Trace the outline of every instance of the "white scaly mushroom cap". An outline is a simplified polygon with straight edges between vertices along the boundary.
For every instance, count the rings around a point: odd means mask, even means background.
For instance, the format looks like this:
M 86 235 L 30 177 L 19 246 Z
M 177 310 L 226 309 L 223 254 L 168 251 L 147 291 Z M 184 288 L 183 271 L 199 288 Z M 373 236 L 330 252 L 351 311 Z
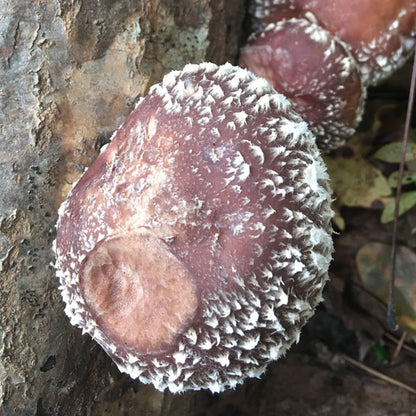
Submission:
M 344 22 L 348 28 L 348 19 L 359 19 L 363 21 L 363 28 L 367 29 L 369 24 L 368 14 L 371 13 L 381 19 L 390 19 L 385 24 L 384 30 L 374 31 L 371 41 L 367 40 L 356 41 L 354 45 L 350 45 L 341 29 L 332 35 L 345 42 L 359 65 L 364 85 L 376 85 L 389 77 L 392 73 L 403 65 L 415 49 L 416 43 L 416 3 L 412 0 L 390 1 L 382 2 L 391 7 L 374 12 L 374 6 L 384 8 L 384 4 L 380 5 L 369 0 L 361 7 L 362 0 L 354 0 L 360 7 L 355 7 L 347 2 L 341 2 L 354 11 L 350 16 L 346 17 L 346 12 L 338 11 Z M 340 1 L 323 1 L 322 3 L 311 0 L 253 0 L 250 5 L 250 10 L 255 30 L 263 30 L 272 20 L 281 21 L 283 16 L 288 17 L 303 17 L 322 26 L 330 25 L 327 15 L 322 20 L 317 13 L 310 12 L 318 5 L 326 9 L 339 10 Z M 396 15 L 388 15 L 395 11 Z M 352 26 L 357 29 L 357 24 Z
M 107 170 L 96 179 L 93 173 L 85 174 L 75 186 L 59 210 L 58 235 L 55 243 L 56 267 L 66 311 L 72 323 L 91 335 L 104 349 L 122 371 L 144 383 L 153 383 L 158 390 L 168 389 L 172 392 L 203 389 L 219 392 L 243 382 L 246 377 L 258 377 L 263 374 L 268 363 L 283 356 L 292 343 L 298 340 L 301 328 L 313 314 L 315 306 L 320 302 L 332 254 L 330 192 L 326 170 L 312 135 L 304 122 L 292 109 L 288 100 L 273 90 L 267 82 L 240 68 L 227 64 L 220 66 L 209 63 L 186 65 L 182 71 L 173 71 L 151 89 L 100 156 L 105 159 Z M 111 180 L 118 167 L 124 176 L 140 178 L 140 190 L 154 184 L 155 176 L 143 178 L 143 172 L 156 168 L 151 162 L 139 158 L 160 129 L 172 132 L 172 141 L 167 140 L 166 166 L 158 168 L 164 189 L 178 189 L 178 172 L 192 172 L 195 181 L 202 178 L 201 187 L 212 178 L 201 160 L 194 160 L 191 151 L 209 137 L 216 137 L 217 148 L 205 154 L 213 171 L 219 162 L 223 177 L 215 177 L 218 195 L 229 195 L 230 212 L 217 219 L 215 226 L 221 227 L 247 248 L 248 258 L 230 258 L 229 277 L 233 290 L 213 284 L 219 269 L 216 236 L 201 238 L 212 250 L 206 253 L 206 261 L 213 265 L 206 276 L 198 275 L 196 281 L 200 288 L 200 302 L 197 316 L 182 332 L 168 351 L 143 354 L 118 344 L 95 320 L 82 293 L 79 277 L 83 262 L 98 243 L 119 232 L 117 225 L 105 223 L 110 208 L 116 218 L 118 203 L 127 204 Z M 183 204 L 183 198 L 172 196 L 172 212 L 178 212 L 177 218 L 163 212 L 156 219 L 139 189 L 129 202 L 142 201 L 133 220 L 136 226 L 149 228 L 168 245 L 172 234 L 184 225 L 198 233 L 198 216 Z M 130 153 L 119 152 L 116 160 L 112 158 L 112 147 L 123 134 L 127 137 L 117 145 Z M 192 255 L 194 248 L 178 253 L 184 263 Z M 175 165 L 175 156 L 186 157 L 187 164 Z M 211 201 L 203 200 L 197 207 L 209 210 Z M 156 119 L 146 125 L 148 111 L 153 111 Z M 136 127 L 125 132 L 125 125 L 131 126 L 137 116 Z M 196 199 L 204 199 L 197 191 Z M 95 163 L 103 163 L 99 157 Z

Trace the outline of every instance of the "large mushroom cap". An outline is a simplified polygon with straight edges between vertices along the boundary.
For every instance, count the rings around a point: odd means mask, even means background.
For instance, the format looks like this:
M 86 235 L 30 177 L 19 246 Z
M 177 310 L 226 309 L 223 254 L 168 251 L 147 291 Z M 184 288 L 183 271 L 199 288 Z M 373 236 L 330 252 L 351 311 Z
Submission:
M 268 80 L 273 87 L 288 98 L 297 112 L 302 116 L 317 139 L 318 147 L 325 151 L 329 151 L 340 146 L 346 138 L 352 135 L 361 118 L 365 96 L 365 90 L 362 84 L 359 68 L 355 60 L 340 42 L 339 42 L 326 30 L 317 25 L 306 20 L 293 18 L 269 25 L 265 30 L 252 36 L 241 50 L 240 57 L 240 66 L 247 68 L 255 74 Z
M 257 78 L 248 71 L 228 65 L 205 64 L 187 65 L 183 70 L 170 73 L 142 100 L 97 159 L 73 188 L 60 210 L 55 245 L 57 270 L 67 313 L 72 323 L 90 334 L 106 351 L 122 371 L 161 390 L 168 388 L 173 392 L 205 388 L 216 392 L 240 383 L 246 378 L 261 375 L 269 362 L 282 356 L 299 335 L 301 329 L 320 300 L 332 252 L 330 194 L 326 171 L 312 135 L 286 99 L 274 91 L 265 80 Z
M 264 28 L 269 24 L 294 17 L 305 17 L 312 20 L 347 44 L 360 66 L 364 83 L 374 85 L 386 78 L 399 67 L 403 64 L 416 45 L 416 2 L 412 0 L 281 0 L 253 0 L 251 10 L 255 27 L 259 29 Z

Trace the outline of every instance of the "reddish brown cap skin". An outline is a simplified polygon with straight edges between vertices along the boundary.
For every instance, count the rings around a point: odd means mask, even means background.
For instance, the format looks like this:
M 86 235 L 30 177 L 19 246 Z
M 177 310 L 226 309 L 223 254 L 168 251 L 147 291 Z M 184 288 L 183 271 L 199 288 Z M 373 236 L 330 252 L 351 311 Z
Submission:
M 255 0 L 252 6 L 252 13 L 254 25 L 257 29 L 264 28 L 269 24 L 293 17 L 306 17 L 317 23 L 347 44 L 360 65 L 364 83 L 373 85 L 388 77 L 391 73 L 401 66 L 414 48 L 416 43 L 416 4 L 414 0 L 301 0 Z
M 258 76 L 264 77 L 279 92 L 286 96 L 292 103 L 294 108 L 305 120 L 316 137 L 318 145 L 324 151 L 332 150 L 342 144 L 343 139 L 352 135 L 361 118 L 365 94 L 361 81 L 360 73 L 355 61 L 341 43 L 337 42 L 327 31 L 304 19 L 290 19 L 268 26 L 267 29 L 251 37 L 241 51 L 239 65 L 248 69 Z
M 67 313 L 72 322 L 97 340 L 122 371 L 161 390 L 168 388 L 173 392 L 205 388 L 215 392 L 234 386 L 247 378 L 261 375 L 270 361 L 279 358 L 299 336 L 300 330 L 320 300 L 332 253 L 330 194 L 327 174 L 313 136 L 287 99 L 273 90 L 267 82 L 240 68 L 205 64 L 187 66 L 166 76 L 161 84 L 154 85 L 92 165 L 73 188 L 60 210 L 55 247 L 57 257 L 56 266 Z

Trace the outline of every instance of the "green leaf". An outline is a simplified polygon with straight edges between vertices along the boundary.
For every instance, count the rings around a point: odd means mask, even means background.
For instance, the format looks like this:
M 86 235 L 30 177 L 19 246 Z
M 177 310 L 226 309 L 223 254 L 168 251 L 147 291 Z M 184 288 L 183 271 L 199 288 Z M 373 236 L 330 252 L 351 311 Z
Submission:
M 351 158 L 336 158 L 326 157 L 325 159 L 330 177 L 332 189 L 334 190 L 339 205 L 343 206 L 360 207 L 370 208 L 374 206 L 375 201 L 382 201 L 391 194 L 391 189 L 387 182 L 387 180 L 378 169 L 361 157 Z
M 406 192 L 401 195 L 400 200 L 399 211 L 398 215 L 401 215 L 412 208 L 416 205 L 416 191 L 412 191 L 410 192 Z M 381 223 L 385 224 L 394 220 L 395 201 L 393 200 L 386 204 L 381 216 Z
M 416 172 L 407 170 L 403 174 L 402 185 L 407 185 L 416 182 Z M 394 171 L 396 172 L 391 173 L 388 179 L 388 183 L 390 187 L 395 188 L 397 187 L 398 183 L 398 181 L 399 171 Z
M 381 362 L 383 364 L 389 364 L 390 362 L 390 357 L 389 350 L 384 346 L 378 345 L 380 344 L 375 344 L 377 345 L 374 345 L 373 349 L 380 363 Z
M 393 163 L 400 163 L 402 150 L 402 142 L 394 142 L 386 145 L 381 148 L 376 152 L 374 156 L 378 159 L 386 162 Z M 406 148 L 405 159 L 406 162 L 411 161 L 416 159 L 416 143 L 408 143 Z

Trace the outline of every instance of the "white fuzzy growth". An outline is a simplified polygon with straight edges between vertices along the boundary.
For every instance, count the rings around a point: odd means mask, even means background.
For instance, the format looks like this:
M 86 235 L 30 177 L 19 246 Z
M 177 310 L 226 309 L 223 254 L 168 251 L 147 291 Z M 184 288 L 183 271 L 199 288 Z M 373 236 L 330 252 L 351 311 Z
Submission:
M 232 165 L 237 173 L 238 177 L 239 182 L 244 182 L 250 175 L 250 166 L 244 159 L 244 158 L 240 152 L 237 152 L 235 157 L 232 163 Z
M 241 83 L 241 78 L 235 75 L 228 81 L 227 82 L 227 87 L 232 90 L 237 90 L 238 95 L 242 95 L 242 91 L 239 87 Z
M 286 148 L 282 146 L 277 146 L 279 147 L 269 147 L 269 151 L 272 162 L 273 161 L 281 155 L 285 153 L 286 152 Z
M 273 321 L 271 322 L 277 321 L 277 318 L 274 312 L 274 307 L 273 305 L 265 304 L 263 308 L 263 314 L 262 312 L 263 318 L 267 321 Z
M 220 85 L 216 84 L 211 87 L 211 93 L 214 98 L 218 100 L 222 99 L 224 96 L 225 95 L 223 90 Z
M 216 382 L 208 382 L 206 386 L 212 393 L 219 393 L 223 390 L 223 386 L 220 383 Z
M 171 393 L 175 394 L 184 390 L 184 384 L 182 383 L 177 384 L 170 382 L 172 383 L 167 384 L 166 388 L 167 387 Z M 159 390 L 164 390 L 164 386 L 162 381 L 161 379 L 160 386 L 158 389 Z
M 244 226 L 242 223 L 235 223 L 231 225 L 231 232 L 233 236 L 237 236 L 245 231 Z
M 258 334 L 254 336 L 252 336 L 248 335 L 243 341 L 239 343 L 239 347 L 245 350 L 251 350 L 255 348 L 258 344 L 260 339 L 260 335 Z
M 184 364 L 186 360 L 188 357 L 187 353 L 182 351 L 178 351 L 172 354 L 173 357 L 176 362 L 176 363 L 180 364 Z
M 212 96 L 210 95 L 206 97 L 204 101 L 204 105 L 209 106 L 211 106 L 215 104 L 216 103 L 216 99 Z
M 354 59 L 352 57 L 348 56 L 349 57 L 344 57 L 341 61 L 342 71 L 341 76 L 344 78 L 348 78 L 355 69 L 356 67 L 356 63 Z
M 202 87 L 200 85 L 197 90 L 196 90 L 192 96 L 192 99 L 195 101 L 200 101 L 204 96 L 204 91 Z
M 218 128 L 214 127 L 210 130 L 211 135 L 215 137 L 216 138 L 220 138 L 221 136 L 220 132 L 219 132 Z
M 234 97 L 232 96 L 228 96 L 230 97 L 225 98 L 221 104 L 221 106 L 225 108 L 226 109 L 231 107 L 234 101 Z
M 268 81 L 263 78 L 258 77 L 253 77 L 253 78 L 248 84 L 246 87 L 246 90 L 251 93 L 253 93 L 257 96 L 260 97 L 264 96 L 264 94 L 267 94 L 274 93 L 274 91 L 268 82 Z M 266 95 L 267 99 L 271 99 Z M 287 102 L 287 100 L 285 97 L 285 101 Z
M 239 185 L 234 185 L 231 187 L 236 194 L 240 194 L 242 191 L 241 186 Z
M 271 179 L 276 187 L 280 187 L 283 183 L 283 179 L 279 174 L 278 172 L 270 169 L 269 169 L 265 171 L 265 175 L 267 175 L 267 177 L 271 178 Z
M 195 345 L 197 341 L 197 334 L 194 328 L 190 328 L 186 333 L 185 335 L 188 340 L 188 341 L 191 345 Z
M 326 253 L 325 255 L 324 255 L 320 253 L 313 253 L 312 256 L 313 261 L 316 265 L 319 270 L 327 270 L 332 259 L 333 258 Z
M 227 352 L 222 354 L 218 356 L 213 356 L 213 360 L 216 362 L 217 362 L 223 367 L 228 367 L 230 364 L 229 356 L 229 352 L 227 350 Z
M 288 139 L 288 144 L 291 146 L 295 146 L 299 142 L 301 137 L 305 135 L 308 130 L 306 122 L 301 122 L 297 123 L 287 119 L 283 119 L 280 127 L 280 131 L 282 135 Z
M 266 228 L 264 224 L 260 222 L 257 222 L 250 227 L 250 229 L 252 232 L 253 233 L 249 236 L 252 238 L 259 238 L 264 232 Z
M 167 88 L 172 88 L 176 86 L 178 78 L 180 75 L 180 71 L 171 71 L 171 72 L 165 75 L 162 82 L 163 86 Z M 151 91 L 156 91 L 156 88 L 158 88 L 159 84 L 157 84 L 151 88 L 153 88 L 155 89 Z
M 193 85 L 185 84 L 182 80 L 178 80 L 180 81 L 177 81 L 172 90 L 172 93 L 178 98 L 176 99 L 182 100 L 186 98 L 192 94 L 194 89 Z
M 250 143 L 250 150 L 253 156 L 257 159 L 259 164 L 261 165 L 264 164 L 265 158 L 264 153 L 261 147 Z
M 263 218 L 267 219 L 276 213 L 276 211 L 273 207 L 269 206 L 264 209 L 263 208 L 262 214 Z
M 329 40 L 329 32 L 328 32 L 317 25 L 313 24 L 310 23 L 305 20 L 298 19 L 294 19 L 292 20 L 297 22 L 295 23 L 304 27 L 304 32 L 313 40 L 317 43 L 323 44 L 326 45 L 330 43 Z
M 235 120 L 240 127 L 243 127 L 246 123 L 246 122 L 248 115 L 245 111 L 240 111 L 242 112 L 235 112 L 234 115 Z
M 259 314 L 256 310 L 252 310 L 249 316 L 249 323 L 253 325 L 253 328 L 257 323 L 259 318 Z
M 246 163 L 243 163 L 239 168 L 239 173 L 238 178 L 240 182 L 244 182 L 250 175 L 250 165 Z
M 203 350 L 209 350 L 214 346 L 214 342 L 208 338 L 205 338 L 203 341 L 198 344 L 199 348 L 201 348 Z
M 265 112 L 270 109 L 271 104 L 270 100 L 270 96 L 266 95 L 257 99 L 256 103 L 253 108 L 253 111 L 256 113 L 260 113 Z
M 297 260 L 295 260 L 291 262 L 289 267 L 290 269 L 290 273 L 293 275 L 297 273 L 303 272 L 304 266 L 302 262 Z
M 282 111 L 284 112 L 288 111 L 291 107 L 292 105 L 290 101 L 282 94 L 274 92 L 271 96 L 270 99 L 270 104 L 271 106 L 275 106 L 278 111 Z
M 249 108 L 253 108 L 253 113 L 257 113 L 256 109 L 254 108 L 253 103 L 255 103 L 256 102 L 258 98 L 255 94 L 252 94 L 248 96 L 245 96 L 243 101 L 243 105 Z
M 279 289 L 278 294 L 276 297 L 277 301 L 277 305 L 278 307 L 283 305 L 287 305 L 289 300 L 288 294 L 283 291 L 284 290 L 280 290 Z
M 226 64 L 219 66 L 213 74 L 213 79 L 217 81 L 219 83 L 221 83 L 226 79 L 233 73 L 235 69 L 234 68 L 230 63 L 226 63 Z
M 237 130 L 236 129 L 236 126 L 234 122 L 232 121 L 228 122 L 227 123 L 227 128 L 233 131 Z
M 270 348 L 268 352 L 269 355 L 272 360 L 278 360 L 280 357 L 280 352 L 281 346 L 279 345 L 275 345 Z
M 211 316 L 211 317 L 205 320 L 205 323 L 209 326 L 213 328 L 217 328 L 219 324 L 218 321 L 217 317 L 214 315 Z
M 273 130 L 269 130 L 269 133 L 268 131 L 266 139 L 270 145 L 270 143 L 275 143 L 277 140 L 279 136 L 279 132 L 275 129 L 271 129 Z
M 213 116 L 211 107 L 206 106 L 200 111 L 199 115 L 210 120 L 212 120 L 212 118 Z
M 294 309 L 298 310 L 299 312 L 308 311 L 312 312 L 312 308 L 309 302 L 306 301 L 302 299 L 296 299 L 293 304 Z
M 318 178 L 317 165 L 316 163 L 312 163 L 306 167 L 304 176 L 306 182 L 314 192 L 318 192 L 319 190 Z
M 176 71 L 170 72 L 176 74 L 176 77 L 178 77 L 182 74 L 186 74 L 193 75 L 198 73 L 202 70 L 208 72 L 212 72 L 217 70 L 215 64 L 205 62 L 198 65 L 198 64 L 186 64 L 182 71 Z

